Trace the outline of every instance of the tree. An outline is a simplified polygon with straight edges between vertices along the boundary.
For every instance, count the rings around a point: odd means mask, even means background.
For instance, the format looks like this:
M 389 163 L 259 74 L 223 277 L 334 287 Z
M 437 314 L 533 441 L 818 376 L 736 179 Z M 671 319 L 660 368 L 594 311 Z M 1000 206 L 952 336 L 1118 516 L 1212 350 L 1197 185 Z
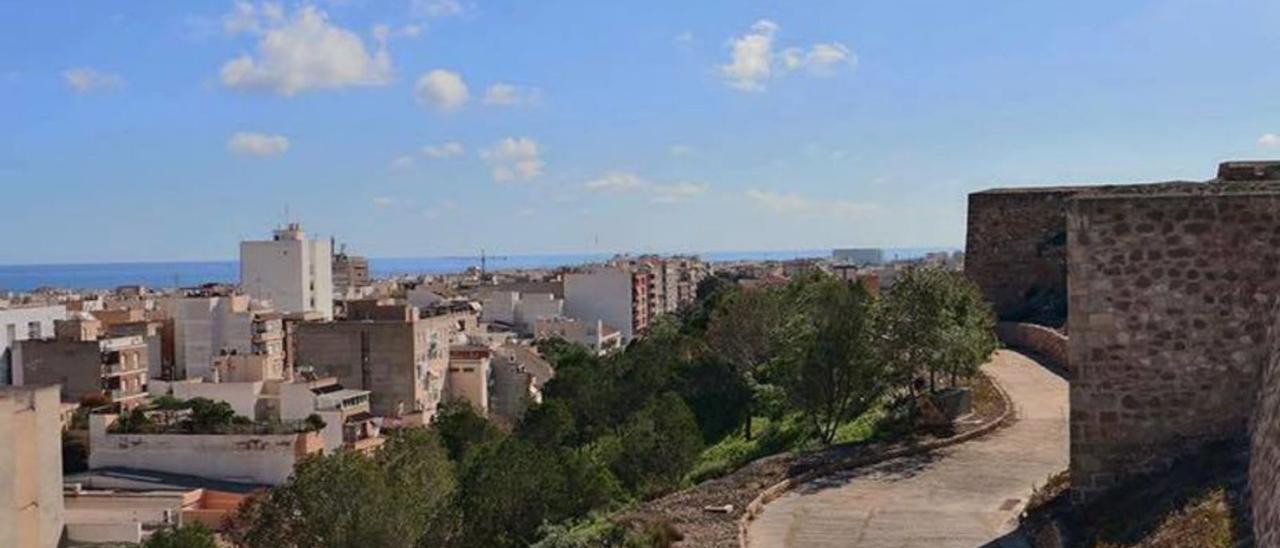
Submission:
M 243 502 L 228 523 L 228 538 L 240 547 L 300 547 L 439 546 L 452 536 L 452 517 L 448 512 L 454 491 L 452 467 L 436 434 L 423 429 L 412 429 L 394 435 L 373 458 L 357 452 L 341 451 L 329 455 L 308 457 L 298 464 L 287 483 Z
M 703 441 L 692 413 L 684 402 L 675 393 L 665 393 L 652 399 L 638 412 L 629 419 L 620 436 L 621 452 L 613 468 L 619 479 L 634 492 L 643 496 L 655 494 L 677 487 L 703 447 Z
M 778 329 L 782 327 L 783 313 L 782 300 L 777 293 L 766 288 L 728 291 L 722 295 L 711 315 L 705 336 L 708 346 L 716 355 L 734 366 L 736 375 L 752 394 L 766 390 L 761 381 L 762 366 L 778 357 L 780 347 Z M 751 423 L 752 417 L 759 409 L 751 406 L 744 410 L 741 420 L 744 436 L 749 440 L 752 436 Z M 763 399 L 752 397 L 753 402 Z
M 888 385 L 887 371 L 873 351 L 873 303 L 864 288 L 827 276 L 820 276 L 796 282 L 794 289 L 796 309 L 787 325 L 789 335 L 784 353 L 788 378 L 787 390 L 790 400 L 801 409 L 824 445 L 832 442 L 840 425 L 864 413 L 875 405 L 884 394 Z
M 229 426 L 239 424 L 247 424 L 252 422 L 245 417 L 237 415 L 229 403 L 222 401 L 214 401 L 206 398 L 199 397 L 186 401 L 190 409 L 190 414 L 187 420 L 190 430 L 194 433 L 212 433 L 224 431 Z
M 474 446 L 502 438 L 503 434 L 495 425 L 477 413 L 472 405 L 465 401 L 455 400 L 446 403 L 440 407 L 433 421 L 433 426 L 438 433 L 450 459 L 455 462 L 461 462 L 465 457 L 467 452 Z
M 214 533 L 198 522 L 176 527 L 166 527 L 153 532 L 144 544 L 142 548 L 217 548 L 218 545 Z
M 913 381 L 921 372 L 927 375 L 929 391 L 937 391 L 939 377 L 950 378 L 953 385 L 961 378 L 972 377 L 997 346 L 993 330 L 995 322 L 994 315 L 973 283 L 957 273 L 935 268 L 911 268 L 901 274 L 882 302 L 879 326 L 880 357 L 890 365 L 896 386 L 912 387 Z

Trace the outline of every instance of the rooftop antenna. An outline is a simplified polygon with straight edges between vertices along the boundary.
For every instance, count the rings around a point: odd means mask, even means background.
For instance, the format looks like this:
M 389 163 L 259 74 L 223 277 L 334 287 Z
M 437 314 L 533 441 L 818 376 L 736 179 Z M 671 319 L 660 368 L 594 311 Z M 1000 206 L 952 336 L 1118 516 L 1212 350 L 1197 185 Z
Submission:
M 480 250 L 481 268 L 481 279 L 483 279 L 486 273 L 486 256 L 485 251 L 483 248 Z

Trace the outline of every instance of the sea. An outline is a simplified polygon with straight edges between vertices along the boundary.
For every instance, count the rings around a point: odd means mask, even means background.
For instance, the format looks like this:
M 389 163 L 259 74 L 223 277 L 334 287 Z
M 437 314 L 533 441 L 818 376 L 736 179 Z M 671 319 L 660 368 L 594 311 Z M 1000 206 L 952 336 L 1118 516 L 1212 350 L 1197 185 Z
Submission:
M 190 261 L 186 262 L 138 262 L 59 264 L 0 265 L 0 292 L 9 291 L 23 292 L 45 287 L 68 289 L 112 289 L 120 286 L 139 285 L 154 288 L 190 287 L 206 283 L 237 283 L 239 275 L 237 261 Z M 480 256 L 445 256 L 414 258 L 369 258 L 371 275 L 378 278 L 406 275 L 460 273 L 471 267 L 481 267 Z M 551 268 L 604 262 L 616 255 L 610 252 L 573 254 L 504 255 L 484 257 L 485 268 L 492 270 Z M 806 258 L 830 257 L 831 249 L 774 251 L 724 251 L 698 253 L 704 260 L 712 262 L 779 260 Z M 919 258 L 930 252 L 958 250 L 950 247 L 885 248 L 886 259 L 905 260 Z

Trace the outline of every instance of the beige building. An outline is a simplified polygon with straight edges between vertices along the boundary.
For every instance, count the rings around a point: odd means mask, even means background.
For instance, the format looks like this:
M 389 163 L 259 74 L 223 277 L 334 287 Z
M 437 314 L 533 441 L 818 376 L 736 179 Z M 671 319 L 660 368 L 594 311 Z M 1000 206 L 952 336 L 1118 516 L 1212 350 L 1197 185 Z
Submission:
M 489 397 L 493 380 L 491 367 L 493 355 L 489 347 L 477 345 L 461 345 L 452 347 L 449 352 L 449 361 L 447 381 L 447 399 L 465 401 L 469 403 L 482 415 L 489 415 Z
M 19 386 L 57 384 L 61 386 L 62 397 L 65 401 L 78 402 L 88 397 L 103 397 L 118 410 L 129 409 L 145 400 L 148 375 L 148 345 L 142 336 L 99 338 L 100 323 L 95 320 L 80 316 L 73 319 L 55 322 L 56 339 L 21 341 L 14 356 L 14 384 Z
M 13 348 L 19 341 L 52 337 L 54 330 L 54 321 L 65 319 L 68 313 L 64 305 L 11 306 L 6 304 L 0 304 L 0 385 L 12 384 L 12 360 Z
M 333 319 L 333 300 L 334 296 L 331 241 L 327 240 L 308 240 L 305 233 L 296 222 L 274 231 L 271 240 L 240 242 L 240 284 L 243 292 L 256 299 L 270 302 L 273 308 L 285 313 L 313 311 L 321 313 L 325 319 Z
M 173 322 L 173 341 L 176 378 L 212 378 L 216 363 L 223 356 L 257 355 L 268 371 L 267 378 L 279 378 L 287 376 L 285 368 L 285 334 L 282 315 L 245 295 L 206 296 L 202 295 L 174 296 L 164 304 Z
M 62 466 L 59 409 L 59 392 L 56 386 L 41 387 L 0 387 L 0 472 L 0 533 L 0 546 L 52 548 L 59 545 L 64 526 L 64 508 L 62 494 Z
M 534 334 L 535 340 L 561 339 L 566 341 L 584 346 L 600 355 L 606 354 L 622 347 L 622 341 L 621 334 L 618 330 L 608 326 L 602 320 L 590 321 L 583 321 L 570 318 L 559 318 L 557 319 L 541 319 L 536 323 Z
M 297 355 L 295 365 L 299 372 L 309 372 L 318 377 L 333 376 L 343 387 L 371 391 L 371 412 L 378 416 L 429 420 L 443 394 L 449 347 L 460 340 L 462 334 L 475 329 L 478 315 L 475 309 L 466 304 L 420 309 L 393 301 L 348 301 L 346 320 L 318 323 L 301 323 L 296 326 Z
M 529 347 L 517 344 L 507 344 L 494 348 L 490 364 L 492 380 L 489 401 L 490 415 L 512 424 L 516 423 L 523 415 L 528 406 L 542 401 L 542 386 L 554 376 L 554 371 L 550 364 Z

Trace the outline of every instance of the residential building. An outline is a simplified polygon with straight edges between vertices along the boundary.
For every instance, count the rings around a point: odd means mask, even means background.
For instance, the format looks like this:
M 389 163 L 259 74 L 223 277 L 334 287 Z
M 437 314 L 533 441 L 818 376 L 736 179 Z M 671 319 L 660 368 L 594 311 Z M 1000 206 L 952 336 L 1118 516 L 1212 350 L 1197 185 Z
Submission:
M 167 526 L 178 526 L 199 523 L 214 531 L 223 529 L 226 519 L 251 495 L 265 488 L 260 484 L 220 481 L 179 474 L 128 468 L 107 467 L 64 477 L 65 537 L 70 544 L 140 544 L 154 531 Z
M 276 310 L 286 313 L 317 311 L 327 320 L 333 318 L 332 248 L 329 240 L 307 240 L 305 234 L 297 223 L 290 223 L 286 227 L 273 231 L 273 239 L 265 241 L 245 241 L 240 243 L 240 288 L 254 299 L 269 301 Z
M 78 402 L 90 397 L 103 397 L 118 410 L 130 409 L 145 400 L 148 369 L 148 353 L 146 341 L 140 336 L 99 338 L 100 323 L 81 311 L 80 316 L 55 322 L 56 339 L 28 340 L 20 342 L 14 355 L 14 384 L 21 386 L 60 384 L 63 401 Z
M 174 326 L 174 342 L 175 378 L 212 378 L 215 362 L 225 356 L 256 356 L 269 369 L 266 378 L 281 378 L 288 375 L 285 369 L 285 345 L 282 315 L 243 295 L 219 296 L 175 296 L 165 303 Z
M 254 424 L 240 428 L 243 433 L 195 434 L 177 431 L 161 433 L 133 434 L 112 431 L 119 415 L 111 414 L 91 414 L 90 419 L 90 450 L 89 465 L 91 470 L 118 467 L 159 471 L 225 481 L 270 485 L 278 485 L 285 482 L 291 474 L 296 463 L 307 456 L 324 450 L 324 442 L 320 432 L 306 431 L 295 425 Z
M 488 400 L 491 415 L 510 424 L 515 424 L 523 415 L 528 406 L 542 401 L 541 391 L 544 384 L 554 376 L 554 371 L 549 363 L 528 346 L 516 344 L 506 344 L 493 349 L 490 362 L 492 381 L 492 386 Z
M 50 548 L 59 546 L 64 526 L 64 508 L 62 494 L 62 465 L 59 391 L 56 386 L 40 387 L 0 387 L 0 471 L 0 542 L 0 546 Z
M 622 347 L 621 331 L 608 326 L 601 320 L 593 321 L 583 321 L 571 318 L 543 318 L 536 321 L 534 336 L 535 340 L 560 339 L 587 347 L 600 356 Z
M 632 272 L 616 267 L 607 267 L 581 273 L 567 273 L 564 278 L 564 315 L 569 317 L 588 322 L 601 322 L 619 329 L 624 344 L 647 328 L 649 302 L 648 293 L 649 283 L 648 272 Z
M 491 365 L 493 354 L 489 347 L 477 345 L 461 345 L 450 348 L 447 383 L 447 399 L 458 400 L 469 402 L 479 414 L 487 416 L 489 412 L 489 396 L 493 380 Z
M 883 248 L 845 248 L 843 249 L 834 249 L 832 252 L 832 258 L 833 262 L 843 264 L 850 264 L 858 266 L 879 266 L 885 263 Z
M 370 276 L 368 260 L 364 257 L 346 254 L 345 245 L 342 250 L 336 252 L 332 258 L 332 281 L 335 292 L 340 295 L 351 296 L 358 294 L 359 290 L 370 285 Z
M 65 319 L 68 314 L 64 305 L 39 305 L 28 306 L 0 307 L 0 385 L 12 385 L 12 360 L 13 346 L 19 341 L 52 337 L 54 332 L 54 321 Z
M 475 329 L 478 312 L 466 303 L 422 309 L 391 301 L 348 301 L 346 320 L 317 323 L 301 323 L 296 326 L 297 365 L 298 371 L 311 371 L 316 377 L 335 376 L 344 387 L 371 391 L 370 405 L 373 415 L 387 417 L 415 417 L 425 421 L 430 419 L 443 394 L 445 376 L 449 358 L 448 348 L 460 339 L 461 334 Z
M 564 301 L 551 293 L 526 293 L 505 291 L 491 291 L 483 293 L 480 321 L 501 324 L 509 327 L 521 335 L 532 335 L 538 320 L 549 318 L 558 318 L 563 316 Z

